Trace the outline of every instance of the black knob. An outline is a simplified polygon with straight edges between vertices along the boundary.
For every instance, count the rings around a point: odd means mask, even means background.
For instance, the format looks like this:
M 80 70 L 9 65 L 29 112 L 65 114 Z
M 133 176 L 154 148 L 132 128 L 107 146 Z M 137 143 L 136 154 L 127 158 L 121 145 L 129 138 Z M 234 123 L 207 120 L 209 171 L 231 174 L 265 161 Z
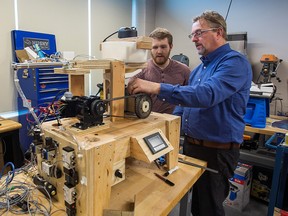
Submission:
M 123 176 L 122 172 L 118 169 L 117 169 L 114 174 L 116 177 L 123 178 Z

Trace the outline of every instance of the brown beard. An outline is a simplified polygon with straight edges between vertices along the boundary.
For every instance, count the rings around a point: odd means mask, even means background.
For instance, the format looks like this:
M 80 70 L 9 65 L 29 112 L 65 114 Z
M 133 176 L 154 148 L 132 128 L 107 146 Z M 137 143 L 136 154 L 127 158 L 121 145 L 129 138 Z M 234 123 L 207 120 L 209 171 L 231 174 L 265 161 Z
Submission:
M 158 65 L 163 65 L 168 61 L 170 54 L 170 50 L 169 52 L 165 57 L 164 55 L 160 57 L 162 58 L 160 61 L 157 59 L 157 55 L 156 58 L 152 53 L 151 55 L 154 62 Z

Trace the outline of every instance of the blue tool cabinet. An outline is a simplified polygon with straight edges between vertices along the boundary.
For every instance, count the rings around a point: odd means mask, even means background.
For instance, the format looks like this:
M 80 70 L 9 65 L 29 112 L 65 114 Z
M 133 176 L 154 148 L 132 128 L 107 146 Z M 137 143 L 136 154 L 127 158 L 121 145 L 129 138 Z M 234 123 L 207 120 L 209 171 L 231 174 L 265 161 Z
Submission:
M 35 110 L 38 116 L 40 107 L 48 107 L 53 100 L 57 100 L 63 95 L 65 91 L 68 91 L 68 79 L 67 75 L 59 74 L 54 74 L 54 68 L 35 68 L 31 69 L 22 69 L 18 70 L 18 76 L 20 85 L 27 99 L 31 101 L 31 105 Z M 28 136 L 29 129 L 31 129 L 31 125 L 33 125 L 34 120 L 26 107 L 23 106 L 22 98 L 18 95 L 18 109 L 19 121 L 22 125 L 19 135 L 22 149 L 24 152 L 28 149 L 30 144 L 33 138 Z M 55 119 L 55 116 L 51 115 L 44 119 L 46 121 L 50 120 Z M 39 119 L 42 121 L 44 116 Z
M 19 83 L 26 98 L 31 101 L 31 105 L 34 109 L 37 115 L 39 114 L 39 107 L 47 107 L 52 101 L 56 101 L 63 95 L 65 91 L 68 91 L 69 87 L 68 75 L 54 73 L 54 67 L 20 69 L 17 72 Z M 20 50 L 35 43 L 39 43 L 40 48 L 47 54 L 50 55 L 56 53 L 56 41 L 54 35 L 50 34 L 17 30 L 13 30 L 11 33 L 12 46 L 13 52 L 13 61 L 18 62 L 15 52 L 15 50 Z M 21 97 L 18 94 L 18 109 L 19 121 L 22 125 L 19 134 L 21 147 L 24 153 L 28 150 L 33 138 L 28 135 L 29 131 L 35 120 L 33 118 L 26 107 L 24 107 Z M 50 116 L 40 118 L 40 122 L 55 119 L 55 115 L 48 115 Z

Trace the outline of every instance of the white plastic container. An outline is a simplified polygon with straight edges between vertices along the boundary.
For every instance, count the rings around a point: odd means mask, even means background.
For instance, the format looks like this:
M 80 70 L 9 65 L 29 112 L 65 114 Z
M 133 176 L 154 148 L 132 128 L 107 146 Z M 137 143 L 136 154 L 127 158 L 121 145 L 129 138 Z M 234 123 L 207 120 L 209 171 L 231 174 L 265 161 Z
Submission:
M 136 42 L 124 41 L 106 41 L 101 44 L 101 49 L 102 59 L 113 59 L 123 61 L 127 63 L 142 63 L 146 62 L 148 58 L 148 54 L 149 50 L 143 49 L 137 49 L 136 46 Z

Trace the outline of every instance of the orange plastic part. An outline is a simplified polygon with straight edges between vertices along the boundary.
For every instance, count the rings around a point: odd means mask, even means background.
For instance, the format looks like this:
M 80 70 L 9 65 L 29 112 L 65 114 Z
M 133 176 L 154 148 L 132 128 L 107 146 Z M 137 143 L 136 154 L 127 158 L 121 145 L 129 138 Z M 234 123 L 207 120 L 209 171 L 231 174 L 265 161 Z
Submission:
M 278 59 L 275 55 L 271 54 L 263 54 L 260 60 L 261 63 L 277 63 L 278 61 Z

